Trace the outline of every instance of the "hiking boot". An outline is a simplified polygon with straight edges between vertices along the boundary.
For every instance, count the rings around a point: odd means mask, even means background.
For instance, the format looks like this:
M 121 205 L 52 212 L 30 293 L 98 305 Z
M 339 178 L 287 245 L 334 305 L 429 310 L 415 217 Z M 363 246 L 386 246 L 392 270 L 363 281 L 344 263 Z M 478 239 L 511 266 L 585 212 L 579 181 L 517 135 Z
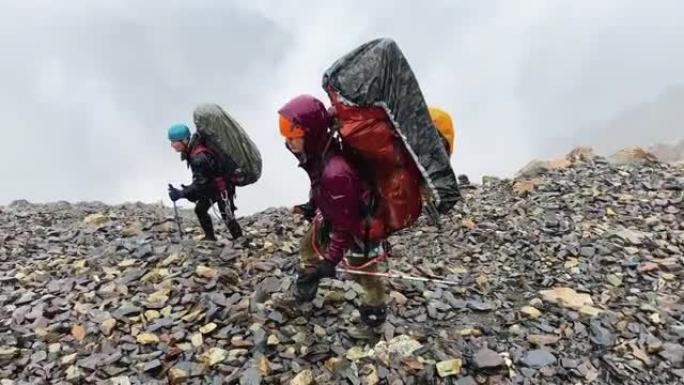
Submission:
M 318 287 L 320 280 L 318 279 L 314 279 L 304 280 L 299 276 L 296 281 L 293 294 L 295 299 L 299 302 L 309 302 L 313 300 L 316 296 Z
M 298 301 L 294 298 L 293 293 L 289 292 L 284 292 L 282 293 L 276 293 L 271 297 L 272 305 L 273 309 L 279 311 L 288 317 L 295 319 L 299 316 Z
M 217 242 L 217 239 L 215 235 L 205 235 L 204 237 L 200 239 L 200 242 Z
M 324 259 L 316 265 L 303 270 L 299 272 L 295 285 L 294 295 L 297 300 L 301 302 L 307 302 L 311 301 L 315 298 L 320 281 L 323 278 L 331 278 L 335 276 L 336 268 L 335 269 L 336 264 L 328 259 Z
M 368 341 L 374 339 L 377 335 L 375 330 L 366 326 L 362 326 L 356 327 L 353 326 L 347 329 L 347 335 L 355 340 L 364 341 Z
M 237 220 L 233 220 L 233 221 L 228 222 L 227 226 L 231 235 L 234 240 L 239 238 L 242 237 L 243 233 L 241 228 Z
M 306 220 L 310 222 L 314 217 L 315 215 L 315 206 L 310 202 L 294 206 L 293 211 L 294 213 L 302 215 Z
M 386 306 L 384 304 L 379 306 L 375 306 L 363 305 L 359 308 L 361 321 L 365 324 L 370 327 L 377 327 L 381 325 L 385 322 L 387 313 Z

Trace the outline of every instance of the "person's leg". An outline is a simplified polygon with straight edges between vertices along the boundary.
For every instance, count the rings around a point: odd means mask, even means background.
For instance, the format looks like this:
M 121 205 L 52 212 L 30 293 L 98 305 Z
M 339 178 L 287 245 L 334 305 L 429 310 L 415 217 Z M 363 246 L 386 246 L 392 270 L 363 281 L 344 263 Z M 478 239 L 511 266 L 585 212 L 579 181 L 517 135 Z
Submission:
M 205 240 L 216 240 L 213 226 L 211 218 L 208 212 L 212 204 L 211 200 L 207 198 L 202 198 L 197 201 L 195 208 L 195 212 L 198 218 L 199 223 L 205 234 Z
M 217 200 L 218 206 L 221 213 L 221 216 L 229 231 L 233 239 L 239 239 L 243 234 L 240 226 L 234 215 L 232 209 L 233 205 L 230 197 L 228 202 L 231 206 L 231 210 L 230 215 L 228 215 L 226 202 L 222 199 Z
M 314 232 L 314 227 L 313 223 L 305 234 L 300 242 L 299 253 L 299 265 L 300 271 L 317 265 L 319 261 L 319 258 L 314 249 L 312 240 L 312 236 Z
M 228 189 L 228 195 L 231 207 L 231 210 L 234 214 L 237 209 L 234 202 L 235 201 L 235 197 L 236 191 L 235 186 L 230 186 L 229 184 Z
M 228 215 L 226 211 L 226 206 L 224 201 L 222 201 L 224 200 L 220 198 L 216 200 L 216 202 L 218 206 L 221 218 L 226 222 L 228 221 Z
M 386 296 L 384 280 L 382 277 L 359 274 L 354 274 L 354 278 L 362 287 L 364 291 L 361 297 L 361 305 L 359 309 L 362 322 L 372 327 L 380 326 L 386 320 Z M 347 261 L 352 269 L 357 268 L 362 272 L 374 273 L 384 269 L 379 268 L 378 263 L 373 263 L 365 267 L 361 267 L 371 259 L 358 254 L 347 256 Z
M 323 229 L 318 228 L 314 221 L 309 229 L 305 234 L 300 243 L 299 254 L 299 271 L 302 272 L 306 270 L 315 268 L 320 261 L 319 257 L 314 248 L 314 242 L 318 245 L 318 249 L 327 247 L 322 240 L 321 233 Z M 295 284 L 294 294 L 296 299 L 301 302 L 307 302 L 312 300 L 316 297 L 319 281 L 308 282 L 304 282 L 298 279 Z M 315 240 L 311 238 L 315 236 Z

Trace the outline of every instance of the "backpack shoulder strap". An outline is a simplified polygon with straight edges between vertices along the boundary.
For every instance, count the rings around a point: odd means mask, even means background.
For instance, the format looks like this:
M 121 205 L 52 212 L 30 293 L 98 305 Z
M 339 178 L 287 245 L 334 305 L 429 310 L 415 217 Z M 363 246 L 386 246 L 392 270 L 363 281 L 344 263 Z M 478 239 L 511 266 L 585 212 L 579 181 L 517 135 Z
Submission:
M 199 145 L 194 146 L 190 152 L 190 157 L 192 157 L 202 153 L 207 153 L 212 154 L 212 151 L 206 146 L 202 144 L 197 144 Z

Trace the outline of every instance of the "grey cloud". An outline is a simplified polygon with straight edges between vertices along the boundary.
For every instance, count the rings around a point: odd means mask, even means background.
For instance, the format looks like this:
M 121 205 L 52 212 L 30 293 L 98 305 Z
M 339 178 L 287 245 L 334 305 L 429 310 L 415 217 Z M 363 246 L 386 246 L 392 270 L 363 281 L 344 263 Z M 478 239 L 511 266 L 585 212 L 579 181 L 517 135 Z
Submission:
M 395 1 L 293 2 L 255 1 L 228 2 L 205 0 L 195 2 L 153 1 L 93 2 L 75 1 L 0 2 L 0 112 L 4 145 L 0 158 L 0 205 L 19 198 L 42 201 L 53 200 L 155 201 L 163 198 L 166 182 L 188 182 L 189 173 L 165 141 L 165 129 L 171 122 L 190 121 L 193 108 L 202 101 L 220 103 L 243 124 L 260 147 L 264 157 L 264 174 L 259 184 L 238 191 L 238 204 L 243 214 L 274 205 L 290 204 L 306 199 L 307 180 L 277 134 L 275 110 L 291 96 L 305 92 L 324 98 L 320 85 L 322 72 L 338 57 L 359 44 L 381 35 L 395 38 L 411 62 L 427 101 L 453 112 L 458 144 L 453 161 L 456 171 L 476 178 L 483 174 L 509 175 L 531 158 L 556 155 L 579 143 L 590 143 L 604 149 L 632 141 L 651 143 L 676 134 L 681 115 L 671 114 L 667 124 L 655 114 L 643 114 L 640 125 L 615 124 L 625 112 L 656 99 L 667 87 L 684 82 L 683 32 L 677 19 L 684 9 L 678 1 L 645 2 L 480 2 L 476 3 Z M 640 135 L 614 135 L 616 125 Z M 642 132 L 647 125 L 658 125 L 657 136 Z

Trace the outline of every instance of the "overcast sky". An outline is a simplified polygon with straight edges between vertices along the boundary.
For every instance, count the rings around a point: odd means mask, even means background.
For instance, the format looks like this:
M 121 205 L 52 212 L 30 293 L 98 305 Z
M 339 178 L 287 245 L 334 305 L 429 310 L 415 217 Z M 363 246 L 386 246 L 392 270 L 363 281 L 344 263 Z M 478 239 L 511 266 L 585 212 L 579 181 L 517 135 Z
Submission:
M 191 122 L 193 107 L 202 102 L 217 102 L 238 119 L 259 146 L 264 159 L 264 172 L 259 184 L 238 190 L 239 214 L 305 201 L 308 189 L 307 178 L 284 147 L 277 129 L 277 109 L 291 97 L 303 93 L 325 97 L 320 87 L 322 73 L 336 59 L 363 42 L 382 36 L 395 38 L 412 65 L 428 103 L 452 112 L 458 140 L 452 163 L 456 172 L 478 179 L 483 174 L 508 176 L 532 158 L 560 155 L 581 141 L 609 151 L 637 137 L 626 135 L 591 135 L 605 126 L 614 128 L 616 119 L 639 106 L 658 100 L 684 81 L 684 1 L 396 1 L 225 1 L 221 0 L 65 1 L 0 0 L 0 116 L 3 147 L 0 153 L 0 205 L 21 198 L 33 201 L 99 200 L 111 203 L 166 200 L 166 183 L 188 183 L 191 175 L 166 141 L 166 128 L 173 122 Z M 638 140 L 650 142 L 682 138 L 681 112 L 651 136 L 638 136 Z M 642 126 L 629 128 L 644 131 Z

